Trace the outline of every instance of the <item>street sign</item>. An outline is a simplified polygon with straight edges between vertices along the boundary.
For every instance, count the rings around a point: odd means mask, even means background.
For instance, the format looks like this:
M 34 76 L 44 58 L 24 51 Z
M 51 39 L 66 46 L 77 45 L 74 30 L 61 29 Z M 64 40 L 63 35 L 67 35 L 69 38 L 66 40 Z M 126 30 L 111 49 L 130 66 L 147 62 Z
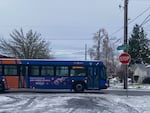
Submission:
M 119 57 L 119 61 L 123 64 L 128 64 L 130 62 L 131 58 L 131 56 L 127 53 L 126 52 L 122 53 Z
M 125 45 L 118 46 L 117 49 L 118 50 L 125 50 L 129 49 L 129 45 L 127 44 L 123 44 Z

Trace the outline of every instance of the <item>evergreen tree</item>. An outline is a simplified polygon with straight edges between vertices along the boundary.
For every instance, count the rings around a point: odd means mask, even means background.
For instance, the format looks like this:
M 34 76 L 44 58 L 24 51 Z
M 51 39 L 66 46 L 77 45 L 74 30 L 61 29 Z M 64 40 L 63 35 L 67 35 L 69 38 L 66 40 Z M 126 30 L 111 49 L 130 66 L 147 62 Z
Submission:
M 150 41 L 147 37 L 147 34 L 145 33 L 143 28 L 136 24 L 133 29 L 133 31 L 130 38 L 129 39 L 129 43 L 130 47 L 128 51 L 128 52 L 131 56 L 132 60 L 131 58 L 131 64 L 138 63 L 150 63 Z

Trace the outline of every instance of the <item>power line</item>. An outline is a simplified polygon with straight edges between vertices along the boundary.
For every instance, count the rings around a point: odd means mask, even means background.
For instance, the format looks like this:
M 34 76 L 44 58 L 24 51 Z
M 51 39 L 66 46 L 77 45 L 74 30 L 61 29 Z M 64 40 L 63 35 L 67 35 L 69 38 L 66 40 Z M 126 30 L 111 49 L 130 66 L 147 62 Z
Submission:
M 150 17 L 150 14 L 144 20 L 141 24 L 140 26 L 141 26 L 147 23 L 148 21 L 150 21 L 150 18 L 149 17 Z M 148 18 L 149 18 L 149 19 Z
M 149 7 L 146 9 L 140 14 L 131 21 L 127 24 L 129 24 L 133 23 L 133 22 L 145 13 L 150 9 L 150 7 Z
M 139 2 L 148 1 L 150 0 L 128 0 L 131 1 L 138 1 Z
M 141 13 L 137 16 L 131 21 L 128 23 L 128 25 L 132 23 L 145 13 L 150 9 L 150 7 L 149 7 L 146 9 Z M 123 26 L 121 27 L 117 30 L 111 34 L 111 36 L 117 33 L 123 29 L 124 27 Z

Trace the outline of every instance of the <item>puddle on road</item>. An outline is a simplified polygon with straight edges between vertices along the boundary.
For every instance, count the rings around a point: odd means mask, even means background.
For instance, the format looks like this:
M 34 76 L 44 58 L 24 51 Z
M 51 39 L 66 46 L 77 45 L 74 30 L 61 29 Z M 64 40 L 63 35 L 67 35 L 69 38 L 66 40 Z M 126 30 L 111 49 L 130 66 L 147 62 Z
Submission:
M 81 113 L 78 111 L 85 111 L 82 113 L 122 113 L 120 112 L 127 113 L 139 113 L 138 111 L 130 106 L 123 103 L 118 103 L 110 101 L 105 98 L 103 98 L 99 97 L 101 98 L 96 97 L 98 98 L 92 97 L 82 97 L 80 98 L 74 98 L 67 100 L 67 105 L 63 106 L 65 107 L 63 108 L 72 109 L 69 113 Z

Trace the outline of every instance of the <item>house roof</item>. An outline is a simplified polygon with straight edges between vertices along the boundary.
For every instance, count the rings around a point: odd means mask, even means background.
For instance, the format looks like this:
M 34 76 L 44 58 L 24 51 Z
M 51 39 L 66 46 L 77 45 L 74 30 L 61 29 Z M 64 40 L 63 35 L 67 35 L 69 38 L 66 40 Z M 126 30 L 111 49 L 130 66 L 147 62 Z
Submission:
M 141 70 L 146 70 L 146 66 L 143 64 L 135 64 L 131 66 L 132 71 L 136 70 L 137 68 Z
M 12 57 L 0 54 L 0 58 L 12 58 Z

